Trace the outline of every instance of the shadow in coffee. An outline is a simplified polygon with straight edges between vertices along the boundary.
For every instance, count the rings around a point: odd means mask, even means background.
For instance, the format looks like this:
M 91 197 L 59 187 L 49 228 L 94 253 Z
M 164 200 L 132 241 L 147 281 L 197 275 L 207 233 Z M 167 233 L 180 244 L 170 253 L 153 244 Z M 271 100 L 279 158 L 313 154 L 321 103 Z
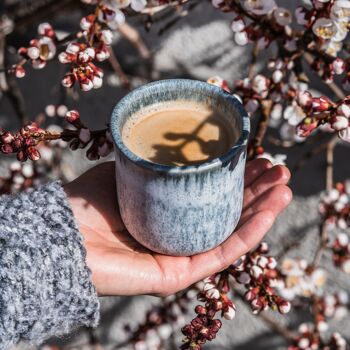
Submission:
M 218 118 L 211 114 L 190 133 L 181 133 L 169 132 L 163 135 L 164 138 L 170 141 L 181 141 L 179 144 L 175 145 L 156 144 L 152 146 L 155 152 L 154 156 L 149 158 L 149 160 L 155 163 L 174 166 L 191 165 L 195 165 L 203 163 L 213 159 L 222 155 L 219 150 L 222 148 L 222 142 L 226 142 L 223 138 L 222 132 L 223 130 L 223 125 L 218 122 Z M 218 140 L 205 141 L 199 136 L 200 132 L 207 123 L 218 127 L 219 132 Z M 196 143 L 199 147 L 202 154 L 206 156 L 205 159 L 199 160 L 192 160 L 188 158 L 184 152 L 184 148 L 191 143 Z M 228 150 L 229 146 L 227 145 L 225 152 Z

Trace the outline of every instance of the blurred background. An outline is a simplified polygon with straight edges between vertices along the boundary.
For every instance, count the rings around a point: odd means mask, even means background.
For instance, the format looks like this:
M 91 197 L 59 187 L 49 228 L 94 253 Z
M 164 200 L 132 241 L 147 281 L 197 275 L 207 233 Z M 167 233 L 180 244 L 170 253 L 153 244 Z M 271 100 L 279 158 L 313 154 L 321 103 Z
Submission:
M 138 15 L 127 17 L 127 23 L 138 31 L 144 46 L 137 47 L 121 33 L 116 33 L 112 46 L 113 50 L 132 89 L 152 80 L 178 77 L 205 80 L 212 76 L 219 76 L 227 80 L 232 88 L 234 80 L 246 77 L 250 58 L 250 47 L 240 47 L 235 44 L 230 24 L 233 18 L 232 13 L 225 14 L 213 8 L 211 2 L 204 0 L 193 1 L 181 11 L 167 10 L 154 16 L 152 26 L 147 21 L 147 15 Z M 33 120 L 40 114 L 45 118 L 44 125 L 63 125 L 63 118 L 47 116 L 48 106 L 65 106 L 69 109 L 78 109 L 82 119 L 90 129 L 103 128 L 108 123 L 113 106 L 128 92 L 123 81 L 107 61 L 102 64 L 105 73 L 104 84 L 101 89 L 84 92 L 73 90 L 69 93 L 59 84 L 67 68 L 53 59 L 43 70 L 28 69 L 26 76 L 22 79 L 13 78 L 8 83 L 17 96 L 4 92 L 0 95 L 0 126 L 13 131 L 19 127 L 21 118 Z M 306 257 L 316 249 L 314 243 L 318 233 L 318 210 L 319 194 L 325 188 L 325 153 L 321 152 L 309 159 L 307 155 L 312 146 L 306 145 L 287 148 L 278 146 L 273 142 L 267 142 L 265 149 L 272 154 L 287 154 L 287 166 L 292 170 L 299 166 L 302 159 L 306 160 L 301 169 L 293 173 L 291 184 L 294 194 L 293 203 L 280 217 L 268 236 L 274 252 L 279 252 L 282 246 L 303 239 L 304 243 L 296 252 L 292 250 L 290 254 Z M 0 11 L 4 22 L 5 14 L 13 20 L 14 26 L 5 40 L 2 34 L 0 62 L 14 63 L 16 59 L 15 51 L 21 46 L 26 46 L 30 40 L 36 36 L 38 24 L 49 21 L 61 36 L 78 30 L 81 17 L 89 13 L 89 9 L 78 0 L 1 0 Z M 283 349 L 285 345 L 283 338 L 265 321 L 253 315 L 247 306 L 236 299 L 238 316 L 232 321 L 225 321 L 222 332 L 214 342 L 207 344 L 206 349 L 220 350 Z M 105 349 L 131 349 L 125 342 L 128 336 L 124 329 L 124 324 L 136 325 L 144 320 L 146 311 L 160 302 L 157 298 L 145 296 L 101 299 L 102 314 L 101 323 L 94 335 Z M 73 151 L 62 147 L 60 165 L 65 181 L 70 181 L 96 163 L 86 159 L 84 150 Z M 81 329 L 63 338 L 50 340 L 46 346 L 83 349 L 91 334 L 87 329 Z M 335 181 L 350 179 L 349 148 L 342 143 L 335 150 Z M 335 288 L 332 278 L 349 290 L 350 282 L 341 274 L 334 271 L 332 266 L 325 265 L 326 270 L 330 270 L 329 289 Z M 299 324 L 305 315 L 297 313 L 287 317 L 270 313 L 272 318 L 277 318 L 280 323 Z M 164 349 L 176 349 L 181 342 L 182 335 L 178 329 L 177 335 L 165 341 Z M 2 155 L 0 165 L 0 176 L 5 177 L 13 160 Z M 323 87 L 315 73 L 311 86 L 313 90 L 330 94 Z M 272 141 L 281 130 L 277 121 L 268 131 Z M 344 334 L 348 334 L 350 317 L 336 327 Z M 292 8 L 301 2 L 280 1 L 283 6 Z M 57 177 L 56 170 L 45 174 L 45 180 Z M 36 349 L 26 344 L 21 344 L 18 349 Z M 112 160 L 114 156 L 110 156 L 100 161 Z M 257 66 L 261 68 L 264 56 Z M 4 40 L 7 48 L 4 54 Z M 322 144 L 322 136 L 317 142 Z M 192 316 L 190 309 L 188 320 Z

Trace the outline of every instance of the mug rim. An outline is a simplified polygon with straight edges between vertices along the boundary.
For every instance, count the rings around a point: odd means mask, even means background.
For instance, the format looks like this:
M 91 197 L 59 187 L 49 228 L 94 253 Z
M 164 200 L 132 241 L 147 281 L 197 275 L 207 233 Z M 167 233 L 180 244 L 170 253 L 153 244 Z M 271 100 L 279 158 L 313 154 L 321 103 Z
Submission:
M 174 174 L 195 173 L 209 170 L 220 167 L 230 161 L 241 148 L 247 145 L 250 129 L 250 120 L 247 113 L 240 102 L 237 98 L 221 88 L 212 84 L 206 82 L 189 79 L 165 79 L 145 84 L 135 89 L 122 98 L 113 109 L 110 124 L 110 129 L 114 143 L 121 153 L 131 161 L 140 166 L 154 171 Z M 122 139 L 121 130 L 118 125 L 120 112 L 132 101 L 136 94 L 141 94 L 145 91 L 162 85 L 177 84 L 179 83 L 186 84 L 191 88 L 197 90 L 200 88 L 202 90 L 213 92 L 217 95 L 223 96 L 228 103 L 231 103 L 238 112 L 242 122 L 242 129 L 239 137 L 235 144 L 226 152 L 220 156 L 212 159 L 209 161 L 200 163 L 196 165 L 187 165 L 181 166 L 160 164 L 151 162 L 145 159 L 140 157 L 131 151 L 125 144 Z

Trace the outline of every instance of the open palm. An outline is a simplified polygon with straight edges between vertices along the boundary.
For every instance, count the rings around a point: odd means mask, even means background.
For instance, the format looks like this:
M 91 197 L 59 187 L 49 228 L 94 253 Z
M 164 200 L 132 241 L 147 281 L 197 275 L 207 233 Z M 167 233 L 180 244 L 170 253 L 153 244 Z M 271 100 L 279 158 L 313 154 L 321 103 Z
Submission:
M 100 295 L 125 295 L 150 294 L 163 296 L 174 293 L 208 276 L 225 268 L 255 246 L 263 237 L 272 225 L 276 217 L 291 201 L 292 193 L 286 185 L 289 180 L 290 174 L 287 168 L 282 166 L 274 166 L 266 160 L 258 159 L 248 163 L 246 168 L 244 200 L 242 216 L 234 234 L 218 247 L 207 252 L 189 257 L 173 257 L 152 252 L 135 241 L 123 224 L 120 216 L 116 197 L 115 170 L 113 162 L 104 163 L 93 168 L 72 182 L 65 186 L 72 209 L 80 230 L 85 239 L 85 247 L 87 251 L 87 263 L 92 271 L 93 282 Z

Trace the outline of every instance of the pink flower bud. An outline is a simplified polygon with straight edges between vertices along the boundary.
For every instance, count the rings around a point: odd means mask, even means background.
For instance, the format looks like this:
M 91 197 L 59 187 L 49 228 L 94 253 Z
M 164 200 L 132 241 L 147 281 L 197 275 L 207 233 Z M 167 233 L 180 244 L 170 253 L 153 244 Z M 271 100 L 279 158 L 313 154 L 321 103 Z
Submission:
M 87 158 L 91 161 L 94 161 L 99 159 L 99 156 L 95 148 L 89 148 L 91 149 L 87 150 L 86 154 Z
M 341 139 L 346 142 L 350 143 L 350 125 L 349 127 L 339 131 L 338 134 Z M 339 222 L 338 220 L 338 224 L 339 226 Z
M 58 56 L 59 61 L 63 64 L 65 64 L 70 63 L 75 61 L 76 57 L 76 56 L 72 54 L 68 54 L 67 52 L 61 52 Z
M 222 327 L 222 323 L 219 319 L 216 319 L 212 320 L 212 326 L 218 329 L 220 329 Z
M 322 96 L 318 98 L 314 96 L 312 106 L 315 112 L 323 112 L 328 110 L 332 105 L 331 101 L 326 97 L 324 96 Z
M 259 266 L 262 268 L 265 268 L 267 266 L 268 262 L 268 258 L 264 256 L 260 256 L 258 259 L 257 264 Z
M 109 154 L 111 153 L 112 148 L 108 146 L 107 142 L 105 142 L 100 146 L 98 148 L 98 152 L 99 156 L 104 157 L 105 157 Z
M 348 127 L 349 123 L 349 119 L 343 116 L 334 116 L 331 120 L 331 126 L 334 130 L 339 131 Z
M 348 235 L 345 233 L 339 233 L 337 236 L 337 240 L 340 246 L 345 247 L 348 245 L 349 241 Z
M 46 65 L 46 61 L 45 61 L 41 59 L 37 59 L 37 60 L 32 61 L 32 65 L 34 69 L 43 69 Z
M 113 141 L 112 135 L 109 129 L 108 131 L 107 129 L 106 134 L 106 139 L 110 142 L 112 143 Z
M 80 51 L 80 47 L 79 43 L 71 42 L 73 43 L 68 44 L 68 45 L 65 51 L 69 54 L 76 54 Z
M 29 47 L 27 53 L 29 57 L 29 58 L 33 59 L 37 59 L 39 57 L 40 53 L 40 52 L 39 48 L 32 46 L 34 47 Z
M 9 132 L 5 132 L 0 138 L 0 139 L 3 143 L 8 144 L 12 143 L 14 140 L 14 136 Z
M 89 47 L 84 50 L 85 51 L 80 51 L 78 55 L 79 60 L 84 63 L 86 63 L 92 60 L 95 56 L 95 50 L 91 47 Z
M 283 300 L 278 304 L 278 309 L 281 314 L 285 314 L 289 312 L 291 308 L 291 304 L 287 301 Z
M 214 288 L 211 289 L 206 291 L 206 296 L 211 299 L 219 299 L 220 295 L 220 293 L 218 289 Z
M 350 259 L 346 259 L 341 265 L 341 268 L 345 273 L 350 274 Z
M 207 311 L 205 307 L 201 305 L 197 305 L 195 308 L 195 312 L 200 315 L 206 315 Z
M 103 30 L 102 30 L 100 34 L 100 38 L 106 45 L 110 45 L 111 44 L 113 39 L 113 35 L 112 31 L 111 31 L 107 29 Z
M 90 79 L 86 78 L 81 78 L 79 82 L 80 86 L 83 91 L 89 91 L 94 87 L 93 83 Z
M 96 56 L 95 56 L 97 61 L 101 62 L 109 58 L 110 56 L 110 54 L 108 50 L 104 48 L 100 50 L 97 50 L 96 52 Z
M 245 108 L 250 115 L 256 112 L 258 109 L 260 105 L 258 101 L 255 99 L 251 99 L 253 98 L 249 99 L 245 105 Z
M 139 12 L 143 10 L 147 4 L 147 0 L 132 0 L 130 6 L 134 11 Z
M 74 75 L 72 74 L 68 74 L 64 76 L 61 82 L 64 87 L 72 87 L 74 85 L 75 81 L 76 80 Z
M 28 49 L 24 47 L 20 47 L 17 52 L 19 55 L 23 57 L 27 57 Z
M 79 119 L 80 119 L 80 115 L 78 111 L 76 110 L 71 110 L 66 113 L 65 118 L 69 123 L 73 123 Z
M 2 144 L 1 147 L 1 152 L 5 154 L 8 154 L 13 152 L 13 147 L 9 144 Z
M 258 94 L 260 94 L 266 91 L 268 88 L 270 82 L 269 81 L 266 77 L 260 74 L 258 74 L 253 78 L 252 85 L 252 89 Z
M 215 284 L 208 282 L 210 283 L 205 283 L 204 288 L 203 286 L 203 291 L 207 291 L 216 287 Z
M 34 147 L 33 148 L 32 146 L 27 148 L 26 152 L 30 160 L 35 161 L 41 158 L 40 152 Z
M 251 290 L 248 290 L 245 294 L 245 298 L 247 301 L 251 301 L 255 299 L 256 297 L 256 293 Z
M 275 269 L 277 266 L 277 262 L 275 258 L 273 257 L 268 257 L 268 262 L 267 267 L 270 269 Z
M 307 137 L 317 128 L 318 124 L 317 120 L 308 117 L 303 120 L 302 123 L 297 126 L 297 136 L 302 137 Z
M 327 331 L 329 327 L 327 323 L 325 321 L 321 321 L 317 323 L 317 330 L 322 333 Z
M 261 242 L 257 250 L 262 254 L 265 254 L 269 252 L 269 247 L 267 242 Z
M 338 106 L 337 110 L 338 114 L 342 115 L 348 118 L 350 117 L 350 106 L 348 104 L 344 103 L 342 103 L 342 104 Z
M 18 161 L 23 162 L 27 160 L 27 156 L 24 151 L 22 151 L 22 150 L 18 152 L 16 156 Z
M 298 347 L 301 349 L 305 349 L 309 348 L 310 342 L 310 340 L 306 338 L 301 338 L 298 343 Z
M 243 31 L 235 33 L 234 39 L 237 45 L 242 46 L 244 46 L 248 44 L 249 40 L 247 33 L 248 32 Z
M 295 16 L 297 20 L 297 23 L 301 25 L 307 25 L 309 21 L 306 18 L 306 12 L 307 10 L 303 7 L 299 6 L 301 7 L 297 7 L 295 11 Z
M 311 107 L 313 102 L 311 93 L 308 91 L 299 91 L 297 96 L 298 102 L 298 103 L 300 106 L 308 108 Z
M 48 117 L 54 117 L 56 114 L 56 107 L 54 105 L 50 104 L 51 105 L 47 105 L 45 108 L 45 112 Z
M 79 134 L 79 138 L 83 143 L 87 143 L 89 142 L 91 138 L 91 134 L 89 129 L 87 128 L 82 128 L 81 130 L 80 128 Z
M 88 15 L 90 16 L 83 17 L 80 22 L 80 26 L 82 30 L 89 30 L 91 27 L 95 19 L 95 16 L 93 15 Z
M 59 117 L 65 117 L 68 111 L 68 110 L 67 106 L 63 105 L 59 105 L 57 108 L 57 111 L 56 112 Z
M 268 37 L 264 36 L 263 36 L 259 38 L 257 42 L 257 48 L 260 50 L 264 50 L 270 43 L 270 39 Z
M 282 81 L 283 75 L 282 71 L 280 70 L 276 70 L 273 72 L 272 79 L 275 84 L 281 83 L 280 82 Z
M 238 32 L 242 32 L 245 28 L 245 24 L 243 18 L 239 16 L 235 18 L 232 23 L 231 26 L 232 31 L 236 33 Z
M 93 88 L 96 89 L 100 88 L 102 86 L 103 82 L 103 81 L 99 76 L 95 75 L 94 75 L 92 79 Z
M 14 69 L 15 74 L 16 78 L 22 78 L 24 77 L 26 73 L 24 68 L 20 65 L 16 65 Z
M 250 270 L 251 275 L 255 278 L 257 278 L 262 275 L 263 271 L 259 266 L 255 265 L 253 265 Z
M 333 70 L 336 75 L 340 75 L 341 74 L 345 71 L 346 67 L 344 60 L 340 58 L 336 58 L 333 62 L 332 64 Z
M 227 310 L 223 314 L 224 318 L 228 320 L 232 320 L 235 316 L 236 315 L 236 311 L 234 307 L 233 306 L 229 306 Z
M 257 311 L 258 311 L 262 310 L 263 306 L 263 304 L 261 300 L 259 299 L 261 298 L 256 298 L 252 300 L 250 304 L 252 309 L 252 310 Z
M 211 0 L 212 4 L 215 8 L 219 8 L 221 4 L 222 5 L 224 4 L 224 0 L 212 0 L 212 2 Z
M 52 26 L 48 23 L 47 22 L 39 24 L 38 29 L 38 34 L 44 36 L 52 36 L 54 32 Z
M 94 65 L 90 62 L 89 65 L 93 67 L 93 69 L 94 75 L 99 76 L 97 77 L 103 78 L 104 74 L 102 69 Z

